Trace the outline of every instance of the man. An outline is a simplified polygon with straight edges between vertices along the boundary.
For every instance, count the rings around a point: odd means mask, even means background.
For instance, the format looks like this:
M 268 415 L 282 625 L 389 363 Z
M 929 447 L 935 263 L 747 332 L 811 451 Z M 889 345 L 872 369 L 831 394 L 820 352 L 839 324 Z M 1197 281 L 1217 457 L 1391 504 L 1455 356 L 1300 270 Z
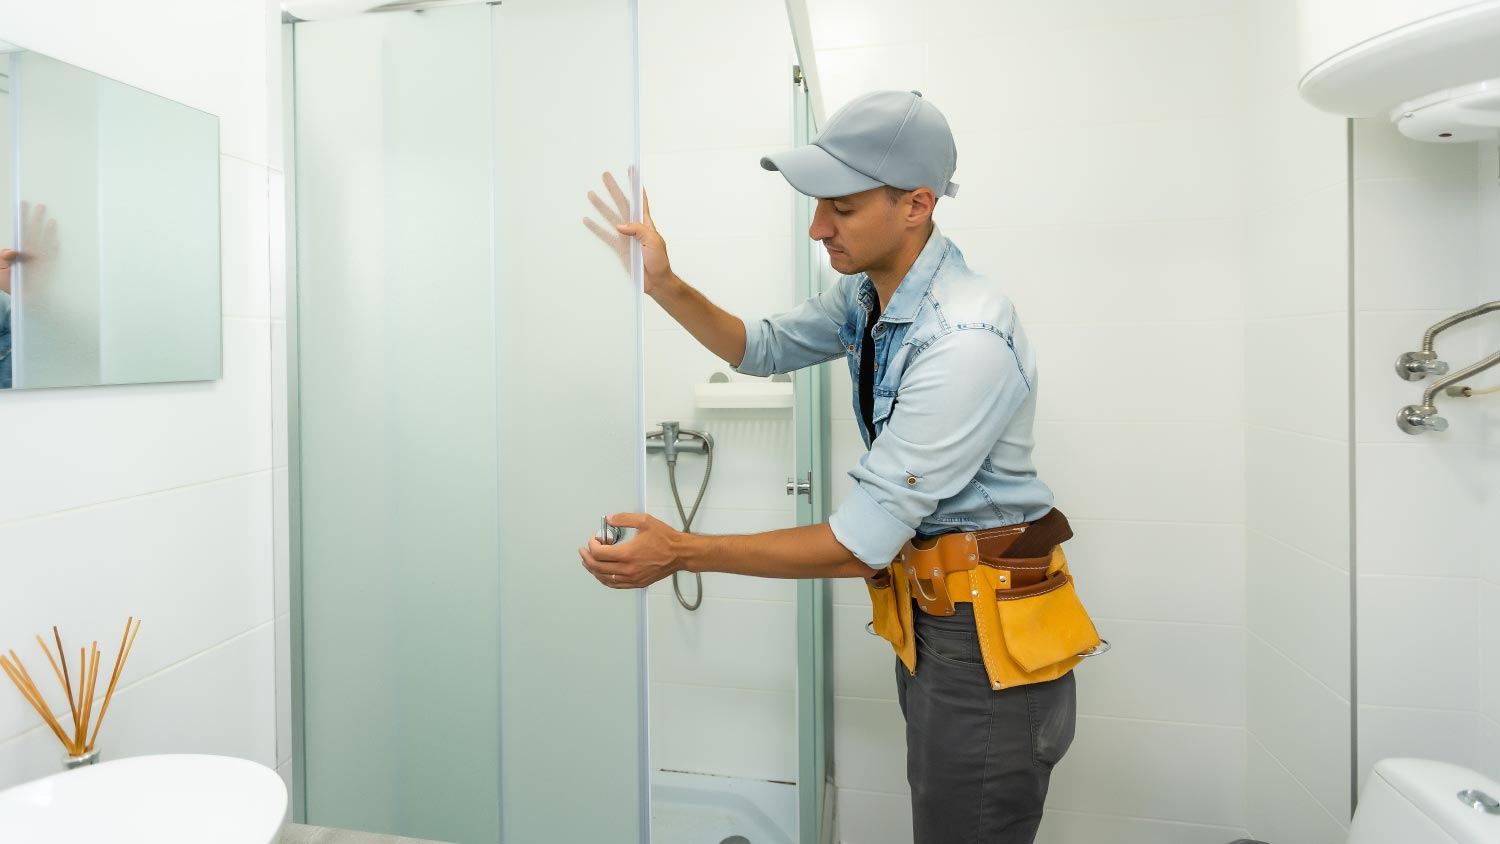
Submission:
M 939 196 L 954 197 L 955 146 L 946 120 L 918 91 L 865 94 L 838 111 L 813 144 L 762 158 L 763 168 L 780 171 L 794 189 L 819 200 L 808 236 L 822 243 L 842 279 L 832 289 L 783 314 L 750 323 L 726 313 L 673 273 L 647 203 L 643 222 L 616 225 L 621 235 L 641 242 L 645 291 L 702 344 L 743 373 L 764 377 L 846 356 L 855 388 L 854 407 L 868 451 L 849 473 L 856 485 L 825 524 L 737 536 L 685 534 L 645 514 L 616 514 L 609 523 L 637 531 L 631 541 L 607 546 L 594 539 L 579 553 L 586 568 L 610 588 L 642 588 L 677 571 L 717 571 L 765 577 L 864 577 L 875 590 L 889 587 L 888 565 L 934 537 L 977 541 L 982 563 L 1020 576 L 1021 562 L 1043 559 L 1071 533 L 1031 462 L 1036 391 L 1036 362 L 1010 302 L 994 283 L 970 271 L 957 247 L 940 233 L 931 219 Z M 1076 705 L 1070 662 L 1043 681 L 1010 686 L 986 676 L 990 644 L 981 643 L 974 604 L 966 587 L 938 616 L 913 610 L 902 619 L 913 632 L 917 650 L 896 666 L 898 694 L 907 724 L 908 760 L 916 842 L 1033 842 L 1052 768 L 1072 743 Z M 913 572 L 913 590 L 934 588 Z

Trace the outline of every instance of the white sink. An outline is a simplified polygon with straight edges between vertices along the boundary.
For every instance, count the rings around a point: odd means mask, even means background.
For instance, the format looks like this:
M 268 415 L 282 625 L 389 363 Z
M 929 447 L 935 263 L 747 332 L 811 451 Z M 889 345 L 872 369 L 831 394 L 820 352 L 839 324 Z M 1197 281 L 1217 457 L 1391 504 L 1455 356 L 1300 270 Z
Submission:
M 206 755 L 155 755 L 120 759 L 68 771 L 0 791 L 0 842 L 34 844 L 161 844 L 273 844 L 279 834 L 287 807 L 287 791 L 278 773 L 262 765 L 238 758 Z

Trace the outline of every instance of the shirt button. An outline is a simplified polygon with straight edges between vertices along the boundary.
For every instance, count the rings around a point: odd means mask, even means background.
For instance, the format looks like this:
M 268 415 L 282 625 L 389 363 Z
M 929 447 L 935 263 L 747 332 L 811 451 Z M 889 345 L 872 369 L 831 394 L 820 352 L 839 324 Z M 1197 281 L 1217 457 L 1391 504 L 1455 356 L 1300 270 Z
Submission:
M 878 362 L 873 364 L 873 369 L 878 371 L 879 367 L 879 366 Z
M 906 482 L 910 485 L 915 485 L 917 482 L 917 478 L 913 476 L 909 476 Z
M 854 344 L 850 344 L 846 347 L 849 352 L 853 352 L 855 348 Z

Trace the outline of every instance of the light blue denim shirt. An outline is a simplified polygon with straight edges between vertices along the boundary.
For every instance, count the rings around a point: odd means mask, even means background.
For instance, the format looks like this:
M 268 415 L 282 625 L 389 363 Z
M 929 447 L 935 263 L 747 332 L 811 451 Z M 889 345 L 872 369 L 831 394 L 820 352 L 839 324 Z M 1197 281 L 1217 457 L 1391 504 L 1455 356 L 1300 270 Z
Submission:
M 1036 361 L 1011 303 L 995 282 L 970 270 L 957 247 L 934 227 L 931 237 L 881 313 L 875 328 L 874 442 L 862 423 L 857 423 L 868 450 L 849 473 L 856 485 L 828 522 L 839 542 L 871 567 L 886 567 L 911 537 L 1005 526 L 1042 517 L 1052 508 L 1053 493 L 1038 477 L 1031 458 L 1037 382 Z M 791 371 L 845 356 L 855 388 L 853 402 L 856 421 L 861 418 L 858 393 L 859 369 L 868 305 L 877 292 L 866 274 L 842 277 L 832 288 L 789 311 L 746 324 L 746 350 L 737 372 L 761 376 Z

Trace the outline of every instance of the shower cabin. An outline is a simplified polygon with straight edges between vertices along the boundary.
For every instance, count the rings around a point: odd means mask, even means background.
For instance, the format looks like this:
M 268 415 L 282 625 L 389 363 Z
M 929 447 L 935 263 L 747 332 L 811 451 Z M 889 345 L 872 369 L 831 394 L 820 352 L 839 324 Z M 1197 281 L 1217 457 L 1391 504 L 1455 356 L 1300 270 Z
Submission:
M 784 669 L 774 715 L 786 728 L 788 769 L 741 783 L 715 771 L 666 771 L 654 759 L 653 730 L 692 730 L 653 715 L 652 614 L 685 611 L 652 591 L 603 588 L 581 565 L 578 551 L 606 514 L 671 507 L 648 488 L 647 416 L 647 313 L 637 244 L 624 262 L 580 222 L 607 172 L 625 188 L 632 220 L 640 217 L 642 168 L 635 0 L 549 0 L 545 2 L 288 3 L 282 29 L 288 156 L 288 221 L 293 798 L 294 820 L 464 844 L 484 842 L 737 840 L 819 843 L 831 830 L 828 584 L 785 581 L 786 649 L 762 657 Z M 798 372 L 789 415 L 759 430 L 774 433 L 790 480 L 773 526 L 817 523 L 827 517 L 826 372 Z M 789 304 L 821 291 L 822 269 L 804 236 L 811 208 L 787 192 L 783 299 Z M 793 66 L 789 28 L 787 60 L 774 83 L 784 91 L 788 146 L 813 134 L 807 75 Z M 703 464 L 683 456 L 685 491 L 696 489 Z M 715 729 L 729 734 L 745 728 L 730 710 Z M 764 630 L 742 629 L 735 638 L 751 649 Z

